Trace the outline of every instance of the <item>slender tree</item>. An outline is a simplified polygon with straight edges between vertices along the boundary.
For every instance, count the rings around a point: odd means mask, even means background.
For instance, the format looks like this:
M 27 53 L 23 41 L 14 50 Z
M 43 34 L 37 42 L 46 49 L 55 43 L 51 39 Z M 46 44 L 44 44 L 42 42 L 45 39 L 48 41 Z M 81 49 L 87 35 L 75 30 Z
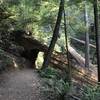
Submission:
M 95 34 L 96 38 L 96 48 L 97 58 L 98 72 L 98 81 L 100 84 L 100 31 L 99 20 L 98 7 L 98 0 L 94 0 L 93 4 L 94 6 L 94 20 L 95 28 L 95 32 L 96 36 Z
M 61 0 L 60 4 L 59 9 L 58 15 L 55 27 L 53 33 L 52 39 L 49 47 L 46 55 L 44 59 L 43 66 L 42 68 L 48 67 L 52 53 L 54 49 L 57 39 L 58 39 L 60 26 L 61 21 L 64 8 L 64 0 Z
M 84 17 L 86 29 L 85 36 L 85 42 L 86 40 L 85 45 L 85 49 L 86 47 L 85 52 L 85 67 L 88 67 L 89 69 L 90 57 L 90 53 L 89 55 L 90 50 L 89 43 L 89 29 L 88 18 L 87 5 L 85 0 L 84 2 Z
M 66 47 L 66 51 L 68 63 L 68 66 L 66 67 L 68 67 L 66 71 L 68 75 L 67 80 L 71 86 L 71 68 L 69 58 L 70 60 L 69 56 L 68 47 L 68 39 L 67 28 L 67 24 L 66 19 L 65 8 L 64 10 L 64 25 L 65 37 Z

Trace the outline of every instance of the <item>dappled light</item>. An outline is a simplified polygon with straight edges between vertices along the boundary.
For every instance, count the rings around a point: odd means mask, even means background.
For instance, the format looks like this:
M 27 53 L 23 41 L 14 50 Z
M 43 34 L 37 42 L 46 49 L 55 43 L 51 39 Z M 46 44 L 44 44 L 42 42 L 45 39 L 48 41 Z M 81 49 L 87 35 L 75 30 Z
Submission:
M 84 68 L 80 68 L 79 72 L 76 73 L 80 76 L 79 77 L 84 79 L 85 81 L 87 79 L 89 83 L 89 81 L 93 82 L 93 84 L 97 83 L 97 78 L 98 80 L 97 75 L 96 69 L 94 72 L 92 72 L 88 70 L 88 71 Z M 90 84 L 92 84 L 91 82 Z

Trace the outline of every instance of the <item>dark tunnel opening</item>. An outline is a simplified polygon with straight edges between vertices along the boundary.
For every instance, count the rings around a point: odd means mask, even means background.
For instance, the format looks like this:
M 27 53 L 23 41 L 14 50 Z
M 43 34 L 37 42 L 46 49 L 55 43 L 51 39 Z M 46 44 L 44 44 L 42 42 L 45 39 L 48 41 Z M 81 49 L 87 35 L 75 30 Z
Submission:
M 30 61 L 31 65 L 30 67 L 32 68 L 36 68 L 35 62 L 36 62 L 38 56 L 39 50 L 40 49 L 34 49 L 30 50 L 24 50 L 21 55 L 21 56 Z

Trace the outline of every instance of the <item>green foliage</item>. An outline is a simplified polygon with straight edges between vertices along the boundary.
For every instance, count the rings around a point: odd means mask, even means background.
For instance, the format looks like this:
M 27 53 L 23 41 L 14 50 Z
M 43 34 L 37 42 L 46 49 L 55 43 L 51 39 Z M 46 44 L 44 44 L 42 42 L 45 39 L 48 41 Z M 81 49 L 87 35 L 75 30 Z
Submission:
M 52 35 L 56 20 L 59 6 L 59 0 L 25 0 L 16 0 L 18 1 L 12 0 L 3 0 L 2 5 L 2 7 L 0 4 L 0 7 L 5 9 L 6 12 L 11 12 L 11 16 L 6 20 L 3 20 L 0 25 L 0 27 L 3 31 L 4 30 L 5 26 L 9 31 L 13 29 L 15 30 L 19 29 L 23 29 L 32 31 L 34 37 L 38 39 L 43 42 L 47 42 L 45 43 L 49 44 L 47 43 L 51 41 L 47 38 L 50 38 Z M 82 0 L 77 0 L 75 1 L 71 0 L 67 0 L 66 2 L 65 0 L 65 4 L 66 16 L 67 14 L 66 19 L 68 19 L 71 26 L 76 30 L 76 34 L 69 25 L 67 30 L 69 34 L 70 32 L 71 34 L 72 35 L 77 35 L 77 36 L 81 34 L 81 35 L 85 32 L 85 28 L 83 15 L 84 11 L 83 13 L 84 4 L 83 6 Z M 88 3 L 87 1 L 89 11 L 87 12 L 92 13 L 93 10 L 91 8 L 91 3 Z M 63 25 L 62 23 L 60 34 L 64 33 Z M 62 46 L 64 38 L 64 36 L 61 40 L 57 45 L 58 48 L 59 44 L 60 42 Z M 93 17 L 90 17 L 90 16 L 94 14 L 91 14 L 89 15 L 91 21 L 92 18 L 93 20 Z M 4 28 L 1 28 L 1 26 L 4 27 Z M 70 2 L 71 6 L 69 4 Z M 5 23 L 2 22 L 6 21 L 5 22 Z M 77 4 L 79 5 L 76 5 Z
M 23 29 L 32 31 L 34 37 L 42 41 L 49 42 L 44 38 L 48 37 L 46 38 L 50 37 L 51 33 L 54 27 L 58 11 L 59 0 L 31 0 L 32 1 L 28 0 L 16 0 L 18 1 L 12 0 L 3 0 L 2 3 L 2 4 L 6 9 L 6 11 L 8 11 L 12 13 L 12 16 L 10 16 L 9 23 L 7 22 L 8 23 L 4 26 L 3 24 L 4 24 L 3 22 L 0 26 L 1 29 L 1 26 L 4 27 L 7 26 L 10 31 L 10 28 L 15 30 L 19 29 Z M 2 9 L 1 5 L 0 6 Z M 12 21 L 13 19 L 13 23 Z M 4 31 L 4 28 L 3 29 Z
M 12 64 L 12 59 L 7 55 L 5 53 L 1 48 L 0 50 L 0 70 L 2 70 L 7 69 L 5 68 L 9 66 L 8 65 Z
M 45 69 L 40 72 L 41 77 L 45 80 L 44 81 L 45 85 L 43 86 L 45 86 L 44 91 L 50 91 L 51 89 L 57 94 L 63 95 L 64 94 L 68 91 L 70 87 L 68 83 L 64 81 L 62 76 L 60 72 L 57 70 L 53 68 L 48 67 L 48 68 Z
M 78 36 L 76 37 L 80 36 L 78 37 L 82 36 L 86 36 L 85 35 L 84 33 L 86 32 L 86 30 L 85 20 L 84 15 L 85 17 L 84 12 L 84 2 L 80 2 L 79 5 L 76 6 L 75 4 L 71 6 L 69 6 L 66 10 L 68 11 L 68 15 L 67 18 L 69 21 L 69 25 L 68 32 L 70 32 L 72 36 Z M 88 24 L 94 23 L 93 12 L 93 7 L 92 3 L 88 2 L 87 3 L 87 7 L 88 11 L 87 9 L 88 15 Z M 75 2 L 74 0 L 72 3 Z
M 76 5 L 80 4 L 80 3 L 85 1 L 89 2 L 93 2 L 93 0 L 68 0 L 68 4 L 71 5 Z
M 58 71 L 52 68 L 49 67 L 47 68 L 42 71 L 41 71 L 40 75 L 43 77 L 48 78 L 57 78 L 58 79 L 60 77 L 57 72 Z
M 84 87 L 83 96 L 82 100 L 100 100 L 100 86 L 98 85 L 94 86 L 86 86 Z

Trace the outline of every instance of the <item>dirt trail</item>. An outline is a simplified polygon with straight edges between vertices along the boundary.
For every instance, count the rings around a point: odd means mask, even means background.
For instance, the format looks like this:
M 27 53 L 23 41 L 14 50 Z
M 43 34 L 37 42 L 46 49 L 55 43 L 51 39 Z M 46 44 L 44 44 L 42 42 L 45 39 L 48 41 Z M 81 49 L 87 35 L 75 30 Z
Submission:
M 41 88 L 40 90 L 41 84 L 40 79 L 36 71 L 35 71 L 31 69 L 24 69 L 22 70 L 18 70 L 14 71 L 6 72 L 2 74 L 0 74 L 0 100 L 48 100 L 46 99 L 41 94 L 41 90 L 40 92 Z

